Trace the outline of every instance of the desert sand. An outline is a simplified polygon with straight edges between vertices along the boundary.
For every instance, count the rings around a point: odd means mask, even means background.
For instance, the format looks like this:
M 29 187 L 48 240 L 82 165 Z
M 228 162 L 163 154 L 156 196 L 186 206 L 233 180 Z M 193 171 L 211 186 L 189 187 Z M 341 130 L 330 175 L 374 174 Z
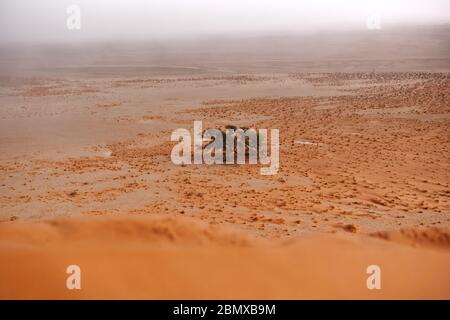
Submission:
M 216 299 L 414 299 L 450 299 L 450 59 L 447 28 L 415 34 L 420 39 L 441 39 L 424 46 L 410 44 L 411 32 L 376 34 L 376 52 L 365 50 L 368 38 L 356 35 L 318 39 L 307 47 L 328 53 L 318 57 L 313 49 L 292 51 L 289 59 L 285 38 L 277 40 L 279 50 L 250 55 L 244 48 L 223 60 L 202 59 L 197 51 L 163 55 L 165 60 L 146 60 L 140 56 L 108 55 L 102 60 L 97 50 L 85 48 L 97 61 L 76 60 L 57 51 L 44 67 L 41 61 L 49 52 L 36 57 L 38 68 L 26 55 L 12 55 L 13 50 L 3 49 L 0 107 L 0 298 Z M 192 128 L 194 120 L 203 120 L 204 127 L 217 128 L 228 124 L 257 128 L 276 128 L 280 130 L 280 170 L 276 176 L 260 176 L 258 165 L 197 165 L 177 166 L 172 163 L 170 133 L 177 128 Z M 82 291 L 66 289 L 66 268 L 73 263 L 82 269 Z M 377 264 L 382 270 L 382 290 L 368 290 L 366 267 Z M 247 45 L 255 47 L 275 41 L 267 38 Z M 22 69 L 10 67 L 14 56 L 21 61 Z M 396 53 L 402 44 L 410 46 L 402 57 Z M 354 39 L 352 54 L 347 51 L 348 39 Z M 213 55 L 222 59 L 227 53 Z

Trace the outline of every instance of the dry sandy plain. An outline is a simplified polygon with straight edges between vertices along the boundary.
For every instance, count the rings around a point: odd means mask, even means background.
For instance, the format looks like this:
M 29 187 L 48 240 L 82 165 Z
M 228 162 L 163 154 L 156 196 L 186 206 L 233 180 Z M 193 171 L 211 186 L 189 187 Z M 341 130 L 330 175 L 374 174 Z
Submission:
M 255 42 L 242 42 L 243 51 L 214 52 L 210 55 L 185 48 L 186 55 L 163 50 L 144 59 L 145 53 L 113 56 L 111 48 L 84 48 L 92 61 L 79 60 L 58 50 L 15 54 L 3 48 L 0 102 L 0 298 L 52 298 L 245 299 L 450 298 L 450 56 L 448 27 L 417 32 L 381 32 L 375 36 L 353 35 L 297 40 L 295 48 L 287 46 L 293 39 L 266 39 Z M 280 130 L 280 172 L 274 176 L 260 176 L 258 165 L 197 165 L 177 166 L 172 163 L 170 133 L 177 128 L 192 128 L 194 120 L 202 120 L 205 127 L 213 128 L 229 124 Z M 66 266 L 78 264 L 82 271 L 82 291 L 66 289 Z M 366 267 L 375 264 L 381 267 L 382 290 L 368 290 Z M 251 48 L 274 48 L 269 52 L 245 51 L 245 44 Z M 42 67 L 30 66 L 32 53 Z M 29 62 L 28 67 L 17 71 L 12 66 Z

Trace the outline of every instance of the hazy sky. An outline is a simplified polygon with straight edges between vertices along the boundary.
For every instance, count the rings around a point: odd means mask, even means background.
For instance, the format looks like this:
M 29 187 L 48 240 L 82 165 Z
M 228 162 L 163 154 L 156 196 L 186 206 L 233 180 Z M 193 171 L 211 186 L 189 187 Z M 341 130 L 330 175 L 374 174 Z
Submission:
M 399 23 L 421 24 L 450 22 L 450 0 L 71 0 L 0 0 L 0 39 L 1 43 L 14 42 L 36 42 L 41 43 L 59 41 L 81 41 L 146 39 L 150 40 L 176 37 L 244 33 L 275 33 L 286 32 L 295 33 L 338 30 L 351 28 L 367 30 L 366 21 L 370 15 L 380 16 L 381 27 Z M 69 31 L 66 25 L 67 16 L 66 8 L 73 3 L 81 8 L 81 29 Z

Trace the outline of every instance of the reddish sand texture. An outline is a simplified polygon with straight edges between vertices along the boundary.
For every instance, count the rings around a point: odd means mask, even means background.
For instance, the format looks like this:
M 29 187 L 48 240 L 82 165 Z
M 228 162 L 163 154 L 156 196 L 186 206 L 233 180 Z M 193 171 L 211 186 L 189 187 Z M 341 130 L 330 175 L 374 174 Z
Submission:
M 163 218 L 122 217 L 118 218 L 98 218 L 48 221 L 37 223 L 6 223 L 0 226 L 2 281 L 0 298 L 27 298 L 72 299 L 85 298 L 128 299 L 359 299 L 413 298 L 417 299 L 448 298 L 450 292 L 448 284 L 448 271 L 450 267 L 450 257 L 448 253 L 449 233 L 445 234 L 444 242 L 437 241 L 434 248 L 415 248 L 366 236 L 344 235 L 329 235 L 311 236 L 296 242 L 273 245 L 250 240 L 237 234 L 226 233 L 215 227 L 203 225 L 181 218 Z M 66 285 L 66 267 L 75 263 L 81 267 L 81 290 L 67 290 Z M 365 272 L 368 266 L 374 264 L 381 268 L 381 290 L 368 290 L 366 284 L 369 275 Z M 423 243 L 418 238 L 407 238 L 418 246 Z

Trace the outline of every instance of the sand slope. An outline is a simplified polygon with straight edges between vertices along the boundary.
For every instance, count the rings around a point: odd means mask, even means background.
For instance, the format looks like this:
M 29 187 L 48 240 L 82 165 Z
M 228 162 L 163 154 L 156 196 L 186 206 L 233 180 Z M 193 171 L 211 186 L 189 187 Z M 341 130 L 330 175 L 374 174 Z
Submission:
M 40 222 L 1 223 L 0 231 L 0 298 L 46 298 L 69 299 L 87 298 L 214 299 L 251 299 L 358 298 L 450 298 L 450 256 L 444 244 L 433 249 L 411 246 L 359 235 L 317 235 L 285 243 L 270 244 L 263 241 L 253 240 L 230 231 L 182 218 L 102 217 L 98 218 L 76 218 L 68 220 L 51 220 Z M 65 270 L 70 263 L 80 265 L 82 272 L 82 290 L 70 291 L 65 286 L 67 276 Z M 372 264 L 380 265 L 382 272 L 382 289 L 370 291 L 366 286 L 366 267 Z

